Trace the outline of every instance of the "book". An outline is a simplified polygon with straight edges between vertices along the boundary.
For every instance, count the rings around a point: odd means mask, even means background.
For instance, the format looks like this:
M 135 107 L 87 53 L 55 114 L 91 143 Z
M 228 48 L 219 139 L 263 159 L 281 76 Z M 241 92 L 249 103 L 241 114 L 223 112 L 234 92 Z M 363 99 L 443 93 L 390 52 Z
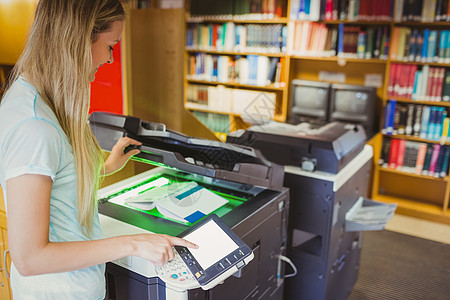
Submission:
M 442 133 L 439 140 L 441 145 L 444 145 L 447 141 L 449 134 L 450 118 L 446 117 L 445 117 L 443 121 L 442 128 Z
M 434 144 L 429 166 L 428 173 L 427 175 L 432 176 L 434 176 L 434 172 L 435 172 L 439 155 L 441 146 L 440 144 Z
M 394 122 L 396 107 L 396 101 L 392 100 L 390 100 L 390 109 L 388 123 L 386 130 L 386 133 L 389 135 L 394 134 Z
M 419 146 L 416 162 L 415 171 L 415 173 L 419 175 L 422 174 L 422 171 L 426 154 L 427 150 L 427 144 L 425 143 L 420 143 Z
M 437 30 L 431 30 L 429 36 L 428 41 L 427 56 L 426 54 L 427 60 L 427 62 L 434 62 L 435 60 L 436 51 L 437 47 Z
M 389 126 L 389 118 L 390 112 L 392 108 L 392 106 L 391 101 L 388 101 L 385 106 L 384 110 L 383 121 L 383 125 L 381 131 L 382 134 L 387 134 L 387 130 Z
M 411 104 L 408 104 L 407 107 L 407 113 L 405 131 L 405 135 L 412 135 L 413 133 L 414 115 L 414 111 L 415 105 Z
M 391 143 L 389 139 L 385 138 L 384 137 L 382 144 L 382 146 L 380 158 L 378 162 L 380 166 L 384 167 L 388 167 L 389 156 Z
M 398 160 L 397 158 L 398 154 L 399 140 L 397 139 L 391 139 L 391 143 L 388 162 L 388 167 L 391 168 L 396 169 Z
M 428 128 L 428 126 L 430 118 L 430 114 L 431 108 L 428 106 L 424 106 L 422 112 L 422 116 L 420 130 L 420 138 L 425 139 L 427 138 Z
M 450 101 L 450 70 L 446 70 L 445 73 L 443 84 L 442 93 L 442 101 L 446 101 L 446 102 Z
M 401 169 L 403 172 L 414 173 L 416 165 L 419 148 L 420 144 L 416 142 L 410 141 L 406 141 L 404 157 L 403 165 Z
M 398 68 L 401 66 L 397 64 L 391 64 L 389 74 L 388 86 L 387 88 L 388 96 L 393 96 L 394 94 L 394 87 L 396 79 L 397 69 Z M 450 84 L 450 79 L 449 82 Z
M 194 223 L 198 220 L 226 204 L 228 200 L 216 194 L 192 181 L 185 182 L 176 182 L 153 188 L 142 192 L 136 196 L 129 198 L 125 200 L 128 205 L 144 210 L 151 210 L 155 208 L 162 214 L 169 218 L 184 222 Z
M 367 59 L 371 59 L 374 55 L 374 46 L 375 30 L 372 28 L 368 28 L 367 31 L 367 37 L 365 51 L 365 58 Z
M 426 151 L 423 165 L 422 170 L 422 175 L 428 175 L 428 169 L 429 171 L 431 158 L 433 151 L 433 145 L 429 144 L 427 144 L 427 148 Z
M 422 115 L 423 106 L 419 105 L 415 105 L 414 120 L 413 131 L 413 135 L 415 136 L 419 136 L 420 132 L 421 121 Z
M 396 164 L 395 168 L 398 170 L 402 170 L 404 162 L 405 157 L 406 145 L 406 140 L 402 139 L 400 139 L 399 141 L 398 139 L 397 151 Z
M 450 156 L 450 147 L 448 146 L 444 146 L 444 156 L 442 161 L 442 165 L 440 169 L 440 174 L 438 175 L 442 178 L 446 177 L 448 173 L 449 164 Z
M 427 62 L 428 46 L 430 31 L 429 29 L 425 29 L 423 33 L 423 41 L 421 57 L 422 62 Z
M 444 147 L 440 146 L 440 148 L 436 164 L 435 169 L 433 175 L 433 177 L 438 178 L 440 177 L 440 174 L 443 166 L 442 166 L 445 154 Z
M 364 59 L 366 54 L 366 45 L 367 33 L 363 31 L 362 31 L 358 33 L 357 51 L 357 58 L 362 59 Z

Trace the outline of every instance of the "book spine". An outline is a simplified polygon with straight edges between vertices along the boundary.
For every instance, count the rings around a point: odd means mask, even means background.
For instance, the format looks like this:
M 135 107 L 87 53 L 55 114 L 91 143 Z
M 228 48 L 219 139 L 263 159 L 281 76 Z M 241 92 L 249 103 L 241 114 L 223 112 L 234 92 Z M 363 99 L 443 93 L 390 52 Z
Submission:
M 428 126 L 429 121 L 430 117 L 430 107 L 426 106 L 423 107 L 422 116 L 420 130 L 420 138 L 425 139 L 427 138 Z
M 388 101 L 385 106 L 384 110 L 383 121 L 383 125 L 381 131 L 382 134 L 387 134 L 387 130 L 389 125 L 389 119 L 390 111 L 392 108 L 391 101 Z
M 440 139 L 440 144 L 443 145 L 446 143 L 449 135 L 449 132 L 450 118 L 446 117 L 445 117 L 443 121 L 442 128 L 442 133 Z
M 440 175 L 441 179 L 442 178 L 446 177 L 448 173 L 449 164 L 450 156 L 450 147 L 448 146 L 444 146 L 444 158 L 443 158 L 441 170 L 439 175 Z
M 388 167 L 389 158 L 390 148 L 391 144 L 389 139 L 385 138 L 384 137 L 382 144 L 382 149 L 380 158 L 378 164 L 383 167 Z
M 422 112 L 423 107 L 420 105 L 416 105 L 415 108 L 414 122 L 413 129 L 413 135 L 417 137 L 420 135 L 421 124 Z
M 441 146 L 438 144 L 434 144 L 433 146 L 433 150 L 430 162 L 430 166 L 427 175 L 432 176 L 434 176 L 434 173 L 436 169 L 438 159 Z
M 405 135 L 412 135 L 413 133 L 414 114 L 414 106 L 416 105 L 410 104 L 407 107 L 407 114 L 405 131 Z
M 427 128 L 427 133 L 426 138 L 430 140 L 433 140 L 438 115 L 438 111 L 436 107 L 431 107 L 430 110 L 430 115 Z
M 394 121 L 396 106 L 396 101 L 390 100 L 392 101 L 388 101 L 391 103 L 391 107 L 389 116 L 388 125 L 386 131 L 386 132 L 388 135 L 392 135 L 393 133 L 394 125 Z
M 397 139 L 391 139 L 391 143 L 389 156 L 388 165 L 389 168 L 393 168 L 395 169 L 397 165 L 397 160 L 398 150 L 399 140 Z
M 433 175 L 435 178 L 439 178 L 440 176 L 441 171 L 443 166 L 442 166 L 444 158 L 445 152 L 443 147 L 439 145 L 440 147 L 438 157 Z
M 422 170 L 422 175 L 428 175 L 429 171 L 428 173 L 430 167 L 430 163 L 433 151 L 433 145 L 429 144 L 427 144 L 427 147 L 424 162 Z
M 398 139 L 398 143 L 397 148 L 398 146 L 397 155 L 397 159 L 395 168 L 398 170 L 402 170 L 405 156 L 406 144 L 406 140 L 400 139 L 399 141 Z
M 420 143 L 416 162 L 415 173 L 419 175 L 422 174 L 422 171 L 426 154 L 427 150 L 427 144 L 425 143 Z

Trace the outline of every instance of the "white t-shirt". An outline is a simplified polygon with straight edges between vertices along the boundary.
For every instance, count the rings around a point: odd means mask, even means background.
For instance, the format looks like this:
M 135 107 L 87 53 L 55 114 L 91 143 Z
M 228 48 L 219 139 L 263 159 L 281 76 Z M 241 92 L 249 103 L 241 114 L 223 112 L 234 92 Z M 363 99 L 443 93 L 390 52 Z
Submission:
M 49 176 L 53 181 L 50 204 L 50 217 L 49 238 L 51 242 L 76 241 L 89 240 L 83 234 L 77 220 L 76 182 L 75 163 L 72 150 L 67 138 L 51 109 L 46 105 L 33 86 L 27 83 L 23 78 L 19 78 L 11 87 L 0 104 L 0 184 L 3 188 L 5 203 L 6 207 L 6 180 L 25 174 L 39 174 Z M 11 285 L 14 299 L 75 299 L 103 299 L 105 294 L 105 268 L 103 264 L 76 271 L 23 277 L 19 273 L 12 263 L 11 270 Z M 94 218 L 93 239 L 103 238 L 97 211 Z

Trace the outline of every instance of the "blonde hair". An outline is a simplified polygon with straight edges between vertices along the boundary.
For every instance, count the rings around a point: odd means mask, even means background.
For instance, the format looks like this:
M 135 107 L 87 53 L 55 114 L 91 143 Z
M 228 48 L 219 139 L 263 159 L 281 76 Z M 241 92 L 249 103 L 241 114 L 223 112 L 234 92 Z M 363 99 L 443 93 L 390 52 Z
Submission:
M 114 21 L 125 19 L 125 14 L 119 0 L 40 0 L 37 6 L 34 20 L 26 46 L 14 69 L 10 83 L 21 75 L 36 88 L 39 94 L 54 112 L 72 147 L 76 165 L 78 221 L 82 230 L 86 236 L 92 236 L 93 222 L 101 168 L 104 162 L 101 154 L 101 150 L 88 124 L 90 97 L 90 88 L 89 75 L 92 68 L 91 45 L 98 37 L 99 33 L 109 30 Z

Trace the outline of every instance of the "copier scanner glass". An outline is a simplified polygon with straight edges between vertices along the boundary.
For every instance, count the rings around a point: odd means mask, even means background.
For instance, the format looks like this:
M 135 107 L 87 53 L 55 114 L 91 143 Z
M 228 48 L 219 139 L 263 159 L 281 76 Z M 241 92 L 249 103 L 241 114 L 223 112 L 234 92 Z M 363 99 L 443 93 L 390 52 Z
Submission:
M 190 226 L 200 220 L 212 213 L 223 216 L 246 201 L 246 195 L 242 194 L 237 194 L 233 195 L 229 192 L 219 191 L 216 187 L 200 182 L 195 181 L 190 178 L 183 178 L 183 174 L 176 172 L 171 172 L 174 174 L 168 174 L 158 175 L 148 178 L 144 178 L 130 183 L 121 189 L 103 197 L 100 201 L 104 203 L 106 202 L 125 207 L 174 222 Z

